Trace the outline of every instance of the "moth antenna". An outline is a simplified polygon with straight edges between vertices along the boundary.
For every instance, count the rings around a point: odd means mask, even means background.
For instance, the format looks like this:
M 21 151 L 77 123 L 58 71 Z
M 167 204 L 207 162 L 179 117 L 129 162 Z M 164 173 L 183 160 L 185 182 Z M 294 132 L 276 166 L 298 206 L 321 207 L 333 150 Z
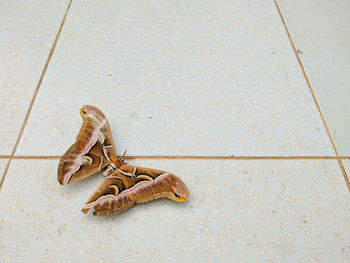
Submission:
M 126 149 L 123 154 L 122 159 L 121 157 L 122 162 L 124 162 L 126 153 L 127 153 L 127 149 Z

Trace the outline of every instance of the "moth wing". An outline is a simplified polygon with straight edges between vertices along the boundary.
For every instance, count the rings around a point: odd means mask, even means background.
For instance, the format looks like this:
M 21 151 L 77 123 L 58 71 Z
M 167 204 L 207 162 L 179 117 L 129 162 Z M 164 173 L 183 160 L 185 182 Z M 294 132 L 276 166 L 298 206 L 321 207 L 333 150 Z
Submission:
M 169 198 L 179 202 L 188 200 L 189 193 L 187 188 L 183 181 L 178 177 L 172 174 L 163 171 L 150 168 L 137 167 L 125 164 L 121 166 L 122 170 L 118 168 L 100 184 L 92 195 L 83 207 L 82 210 L 86 214 L 92 207 L 94 210 L 93 215 L 108 215 L 121 213 L 131 207 L 136 203 L 143 203 L 163 197 Z
M 84 155 L 80 154 L 75 143 L 70 147 L 60 160 L 58 168 L 58 180 L 62 185 L 74 182 L 99 172 L 106 167 L 109 163 L 103 156 L 94 154 L 94 152 L 99 152 L 100 150 L 101 144 L 97 143 L 94 145 L 88 153 Z
M 180 202 L 183 201 L 187 201 L 189 196 L 189 192 L 184 182 L 178 177 L 173 174 L 160 170 L 150 168 L 140 167 L 123 164 L 116 170 L 119 172 L 124 184 L 127 188 L 128 194 L 131 199 L 138 203 L 142 203 L 150 201 L 156 199 L 164 197 Z
M 134 205 L 135 201 L 129 198 L 126 188 L 121 178 L 116 173 L 113 174 L 104 179 L 91 196 L 83 207 L 82 212 L 86 213 L 93 208 L 94 210 L 93 215 L 106 215 L 117 214 L 122 212 L 128 209 Z
M 84 106 L 81 111 L 86 108 L 95 115 L 91 118 L 83 116 L 83 123 L 78 134 L 75 142 L 65 153 L 61 158 L 59 163 L 57 175 L 60 184 L 67 184 L 89 176 L 98 172 L 109 164 L 113 163 L 114 160 L 120 161 L 117 158 L 110 128 L 107 120 L 104 114 L 98 108 L 91 106 Z

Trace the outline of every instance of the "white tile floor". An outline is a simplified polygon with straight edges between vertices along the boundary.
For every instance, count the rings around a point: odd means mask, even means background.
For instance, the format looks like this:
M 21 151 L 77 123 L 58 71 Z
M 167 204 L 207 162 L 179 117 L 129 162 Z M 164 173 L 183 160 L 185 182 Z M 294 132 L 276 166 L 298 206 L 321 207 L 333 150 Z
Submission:
M 161 200 L 143 205 L 138 205 L 122 215 L 114 217 L 95 217 L 81 213 L 80 209 L 95 187 L 102 178 L 99 176 L 63 187 L 58 184 L 55 176 L 58 160 L 14 160 L 7 175 L 6 182 L 0 193 L 0 209 L 7 212 L 1 215 L 0 257 L 6 262 L 18 262 L 25 258 L 29 262 L 42 261 L 52 262 L 58 259 L 67 262 L 115 262 L 116 254 L 119 262 L 255 262 L 260 260 L 270 262 L 343 262 L 350 257 L 349 245 L 350 239 L 350 203 L 349 194 L 336 160 L 292 160 L 284 161 L 248 160 L 244 161 L 220 160 L 149 160 L 135 161 L 131 163 L 149 167 L 164 167 L 181 176 L 191 191 L 191 201 L 182 204 Z
M 202 1 L 161 3 L 153 0 L 123 2 L 74 0 L 28 120 L 13 158 L 29 155 L 29 160 L 13 159 L 0 190 L 0 262 L 143 262 L 350 262 L 350 199 L 349 190 L 329 139 L 273 1 Z M 128 155 L 161 156 L 246 156 L 246 159 L 136 159 L 129 163 L 171 171 L 180 176 L 189 186 L 190 202 L 178 204 L 168 200 L 160 200 L 137 206 L 118 216 L 98 217 L 81 213 L 80 208 L 101 179 L 99 175 L 64 187 L 57 184 L 56 173 L 58 159 L 51 160 L 35 159 L 61 155 L 74 140 L 81 123 L 78 110 L 84 104 L 93 104 L 100 107 L 108 116 L 119 154 L 128 148 Z M 0 19 L 0 57 L 0 101 L 2 108 L 0 133 L 0 178 L 4 172 L 47 58 L 69 3 L 69 1 L 48 1 L 0 3 L 0 8 L 8 10 Z M 315 54 L 324 55 L 328 42 L 317 52 L 302 46 L 304 65 L 341 154 L 349 157 L 342 160 L 346 171 L 350 173 L 350 156 L 346 142 L 336 135 L 342 133 L 339 125 L 335 133 L 333 120 L 337 111 L 327 111 L 334 99 L 324 100 L 318 90 L 319 83 L 325 84 L 319 74 L 324 67 L 312 60 Z M 301 25 L 294 16 L 301 17 L 298 8 L 310 13 L 310 4 L 294 5 L 286 1 L 279 0 L 295 43 L 303 43 L 296 29 Z M 346 80 L 345 73 L 348 63 L 329 58 L 338 73 Z M 291 156 L 304 157 L 299 159 L 265 159 L 266 156 L 284 157 Z M 347 112 L 343 111 L 341 126 L 349 125 Z M 317 13 L 327 9 L 327 2 L 320 1 Z M 333 90 L 347 91 L 335 80 Z M 336 5 L 324 20 L 334 19 Z M 346 95 L 337 97 L 340 104 L 346 101 Z M 349 46 L 344 46 L 344 53 L 349 52 Z M 315 13 L 310 18 L 320 20 Z M 338 54 L 335 47 L 331 56 Z M 305 159 L 316 155 L 318 159 Z
M 56 36 L 58 29 L 65 12 L 68 1 L 41 0 L 33 2 L 22 0 L 14 1 L 0 1 L 0 10 L 7 10 L 1 13 L 0 20 L 0 85 L 1 89 L 0 98 L 1 111 L 0 118 L 0 146 L 1 144 L 0 154 L 5 155 L 11 154 L 30 103 L 52 45 Z
M 32 112 L 26 129 L 17 151 L 18 155 L 63 155 L 67 145 L 71 144 L 80 122 L 78 111 L 82 104 L 93 104 L 104 110 L 110 121 L 112 129 L 118 143 L 118 151 L 121 155 L 127 148 L 130 155 L 229 155 L 250 156 L 333 155 L 334 153 L 317 110 L 308 89 L 273 2 L 263 4 L 259 1 L 255 1 L 259 8 L 253 8 L 253 1 L 237 1 L 236 5 L 224 0 L 219 6 L 216 1 L 186 3 L 158 4 L 158 1 L 144 1 L 144 6 L 138 1 L 125 2 L 85 0 L 73 2 L 69 15 Z
M 349 65 L 350 57 L 350 21 L 349 17 L 350 1 L 342 0 L 329 1 L 327 0 L 312 1 L 304 0 L 279 0 L 278 2 L 297 49 L 301 50 L 300 57 L 304 65 L 312 85 L 326 118 L 338 149 L 340 155 L 350 156 L 350 84 L 350 69 Z

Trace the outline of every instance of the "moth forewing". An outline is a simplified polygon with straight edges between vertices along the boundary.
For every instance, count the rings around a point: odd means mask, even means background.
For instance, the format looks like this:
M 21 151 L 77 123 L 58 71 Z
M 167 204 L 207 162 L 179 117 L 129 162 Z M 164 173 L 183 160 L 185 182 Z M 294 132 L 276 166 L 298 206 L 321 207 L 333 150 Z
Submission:
M 67 184 L 89 176 L 98 172 L 109 164 L 113 164 L 113 159 L 115 159 L 115 150 L 108 122 L 104 114 L 97 108 L 86 104 L 80 111 L 83 122 L 78 134 L 76 138 L 76 142 L 71 146 L 61 158 L 58 168 L 58 181 L 62 184 Z
M 75 142 L 64 155 L 59 162 L 58 171 L 58 181 L 62 184 L 67 184 L 84 178 L 94 174 L 100 171 L 108 165 L 108 161 L 100 153 L 98 155 L 100 146 L 98 143 L 94 145 L 88 153 L 84 155 Z
M 153 180 L 149 180 L 150 176 L 144 175 L 140 175 L 136 177 L 142 179 L 129 190 L 130 198 L 134 200 L 138 203 L 142 203 L 150 201 L 156 199 L 164 197 L 171 199 L 178 202 L 187 201 L 189 196 L 189 193 L 187 188 L 183 181 L 178 177 L 170 173 L 165 172 L 155 177 Z M 145 178 L 143 177 L 148 176 Z
M 166 197 L 176 201 L 187 201 L 189 193 L 187 187 L 180 178 L 170 173 L 160 170 L 149 168 L 134 166 L 123 164 L 117 170 L 120 174 L 120 176 L 128 189 L 131 198 L 137 202 L 145 202 L 162 197 Z

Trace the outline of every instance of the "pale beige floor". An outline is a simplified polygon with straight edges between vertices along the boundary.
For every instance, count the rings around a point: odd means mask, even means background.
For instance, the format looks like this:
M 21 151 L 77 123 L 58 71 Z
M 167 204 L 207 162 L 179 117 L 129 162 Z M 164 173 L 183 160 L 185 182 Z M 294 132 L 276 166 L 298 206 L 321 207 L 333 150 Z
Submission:
M 23 1 L 0 2 L 0 8 L 8 11 L 0 19 L 0 94 L 1 112 L 0 191 L 0 262 L 196 262 L 350 262 L 350 208 L 349 184 L 346 170 L 350 173 L 350 156 L 345 132 L 349 124 L 346 100 L 347 62 L 338 60 L 339 48 L 335 47 L 324 53 L 333 42 L 348 40 L 334 28 L 342 24 L 342 1 L 330 7 L 322 0 L 315 9 L 304 1 L 278 1 L 280 11 L 273 1 L 215 1 L 203 2 L 111 1 L 50 1 Z M 190 191 L 190 201 L 184 204 L 161 200 L 137 206 L 121 215 L 100 218 L 80 213 L 81 207 L 101 179 L 100 175 L 64 187 L 57 184 L 56 171 L 59 157 L 72 144 L 81 124 L 79 109 L 83 104 L 93 104 L 102 109 L 108 117 L 119 155 L 127 149 L 131 164 L 163 169 L 179 175 L 186 183 Z M 342 78 L 342 82 L 333 81 L 325 66 L 318 61 L 327 61 Z M 320 16 L 329 27 L 326 32 L 317 27 Z M 328 82 L 333 83 L 334 97 L 327 99 Z M 318 36 L 326 36 L 329 41 L 320 43 Z M 349 53 L 349 45 L 344 45 L 344 53 Z M 289 39 L 285 25 L 292 35 Z M 336 103 L 340 107 L 332 112 Z M 304 72 L 312 85 L 307 83 Z
M 348 15 L 350 8 L 350 2 L 342 0 L 330 1 L 323 0 L 319 1 L 297 0 L 295 1 L 283 0 L 278 1 L 290 32 L 310 80 L 310 82 L 323 111 L 340 155 L 346 156 L 350 156 L 350 65 L 350 21 Z

